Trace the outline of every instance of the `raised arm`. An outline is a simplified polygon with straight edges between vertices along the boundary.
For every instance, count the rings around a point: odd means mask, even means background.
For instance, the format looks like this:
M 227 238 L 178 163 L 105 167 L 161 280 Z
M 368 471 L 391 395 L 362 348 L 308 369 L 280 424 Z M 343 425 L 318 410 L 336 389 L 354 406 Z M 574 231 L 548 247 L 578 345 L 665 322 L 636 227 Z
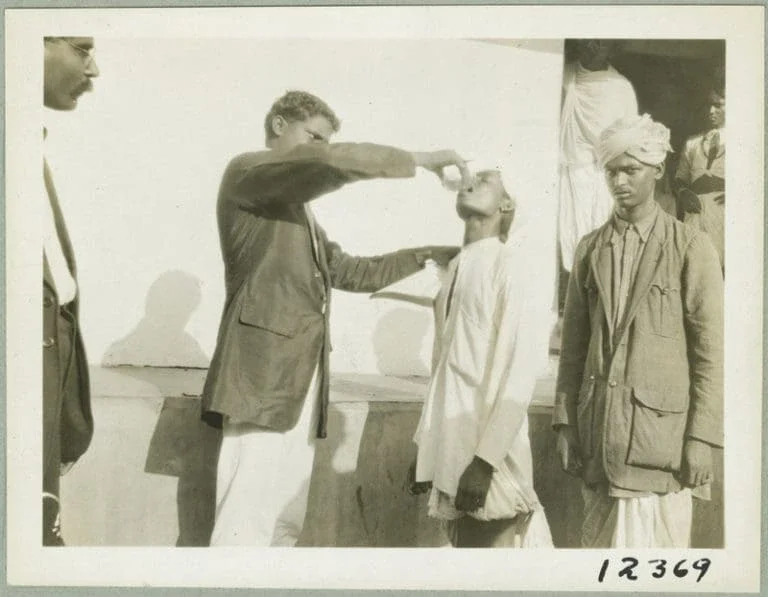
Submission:
M 340 143 L 336 144 L 302 144 L 287 152 L 269 151 L 242 155 L 235 159 L 228 169 L 231 183 L 243 208 L 256 207 L 278 203 L 303 203 L 324 195 L 354 181 L 377 178 L 405 178 L 414 176 L 416 164 L 411 153 L 391 147 L 371 144 Z
M 452 150 L 413 153 L 392 147 L 367 143 L 310 144 L 298 145 L 288 152 L 272 151 L 244 154 L 234 159 L 228 168 L 225 178 L 241 208 L 251 210 L 279 203 L 304 203 L 338 189 L 344 185 L 355 181 L 382 178 L 406 178 L 414 176 L 416 167 L 421 167 L 434 171 L 449 165 L 457 165 L 466 173 L 465 161 Z

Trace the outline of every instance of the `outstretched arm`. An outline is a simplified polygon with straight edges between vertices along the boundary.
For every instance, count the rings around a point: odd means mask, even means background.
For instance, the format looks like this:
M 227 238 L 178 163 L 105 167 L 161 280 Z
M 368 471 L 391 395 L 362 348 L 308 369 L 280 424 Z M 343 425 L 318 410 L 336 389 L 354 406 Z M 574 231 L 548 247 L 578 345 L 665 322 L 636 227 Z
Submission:
M 271 151 L 247 154 L 235 158 L 228 168 L 225 179 L 238 203 L 244 209 L 254 209 L 281 203 L 304 203 L 338 189 L 346 184 L 357 181 L 380 178 L 406 178 L 414 176 L 416 167 L 422 167 L 431 171 L 437 171 L 449 165 L 457 165 L 466 173 L 466 166 L 463 159 L 451 150 L 421 153 L 412 153 L 392 147 L 365 143 L 340 143 L 336 144 L 303 144 L 287 152 Z
M 430 258 L 443 266 L 459 252 L 459 247 L 424 247 L 402 250 L 378 256 L 360 257 L 346 254 L 337 243 L 329 241 L 325 232 L 318 226 L 319 239 L 324 242 L 332 288 L 353 292 L 374 292 L 422 269 Z

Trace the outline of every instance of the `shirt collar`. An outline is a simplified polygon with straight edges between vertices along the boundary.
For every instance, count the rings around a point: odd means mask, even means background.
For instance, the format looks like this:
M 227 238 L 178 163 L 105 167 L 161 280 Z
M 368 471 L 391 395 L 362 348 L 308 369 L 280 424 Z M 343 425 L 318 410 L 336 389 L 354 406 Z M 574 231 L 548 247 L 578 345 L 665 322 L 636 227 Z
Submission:
M 614 210 L 612 220 L 613 228 L 612 241 L 618 237 L 622 237 L 628 226 L 633 226 L 643 243 L 647 242 L 648 237 L 658 214 L 659 207 L 655 204 L 651 212 L 637 222 L 631 224 L 625 220 L 621 219 Z

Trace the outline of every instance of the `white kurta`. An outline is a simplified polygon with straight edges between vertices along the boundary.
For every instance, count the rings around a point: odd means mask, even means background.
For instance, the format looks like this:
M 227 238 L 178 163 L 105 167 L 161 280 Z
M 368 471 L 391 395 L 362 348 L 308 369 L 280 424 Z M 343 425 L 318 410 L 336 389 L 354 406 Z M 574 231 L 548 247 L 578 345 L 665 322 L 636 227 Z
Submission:
M 550 534 L 534 489 L 527 413 L 548 336 L 548 328 L 543 325 L 549 305 L 537 295 L 536 284 L 526 282 L 536 274 L 527 266 L 525 243 L 511 241 L 504 245 L 495 237 L 475 242 L 464 247 L 451 264 L 435 303 L 435 335 L 432 375 L 415 438 L 418 448 L 416 481 L 432 481 L 433 491 L 430 502 L 430 515 L 451 520 L 462 515 L 453 508 L 460 477 L 476 454 L 495 468 L 485 506 L 470 515 L 481 520 L 508 519 L 520 514 L 538 513 L 531 522 L 548 539 Z M 449 312 L 446 318 L 446 303 L 455 272 L 456 279 Z
M 619 118 L 636 115 L 638 111 L 637 99 L 632 84 L 612 67 L 599 71 L 590 71 L 577 62 L 566 65 L 564 75 L 564 97 L 561 118 L 560 146 L 561 150 L 559 234 L 563 267 L 570 272 L 576 246 L 580 238 L 605 223 L 611 213 L 613 201 L 607 186 L 602 169 L 597 162 L 596 149 L 601 132 Z

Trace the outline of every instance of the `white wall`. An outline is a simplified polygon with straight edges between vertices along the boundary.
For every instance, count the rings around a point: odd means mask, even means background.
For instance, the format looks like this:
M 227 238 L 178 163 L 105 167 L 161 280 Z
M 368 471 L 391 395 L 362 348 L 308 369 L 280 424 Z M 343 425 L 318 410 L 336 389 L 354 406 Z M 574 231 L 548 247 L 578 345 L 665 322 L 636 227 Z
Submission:
M 337 140 L 378 142 L 416 151 L 452 147 L 468 157 L 505 154 L 516 178 L 516 195 L 535 207 L 542 240 L 539 262 L 530 264 L 554 279 L 557 149 L 562 53 L 561 41 L 510 42 L 505 45 L 463 40 L 403 41 L 272 41 L 221 39 L 101 39 L 97 39 L 97 61 L 101 71 L 93 93 L 83 97 L 75 113 L 45 112 L 49 135 L 46 149 L 78 257 L 82 303 L 82 323 L 90 361 L 111 364 L 206 366 L 214 347 L 223 297 L 223 274 L 215 218 L 216 193 L 223 168 L 234 154 L 263 147 L 263 117 L 276 97 L 292 87 L 311 91 L 324 98 L 344 121 Z M 463 227 L 453 211 L 454 196 L 442 189 L 433 176 L 422 172 L 415 179 L 358 183 L 314 202 L 315 215 L 329 233 L 348 253 L 373 254 L 421 244 L 459 244 Z M 397 374 L 426 374 L 431 344 L 431 316 L 428 309 L 339 292 L 334 294 L 332 367 L 338 371 Z

